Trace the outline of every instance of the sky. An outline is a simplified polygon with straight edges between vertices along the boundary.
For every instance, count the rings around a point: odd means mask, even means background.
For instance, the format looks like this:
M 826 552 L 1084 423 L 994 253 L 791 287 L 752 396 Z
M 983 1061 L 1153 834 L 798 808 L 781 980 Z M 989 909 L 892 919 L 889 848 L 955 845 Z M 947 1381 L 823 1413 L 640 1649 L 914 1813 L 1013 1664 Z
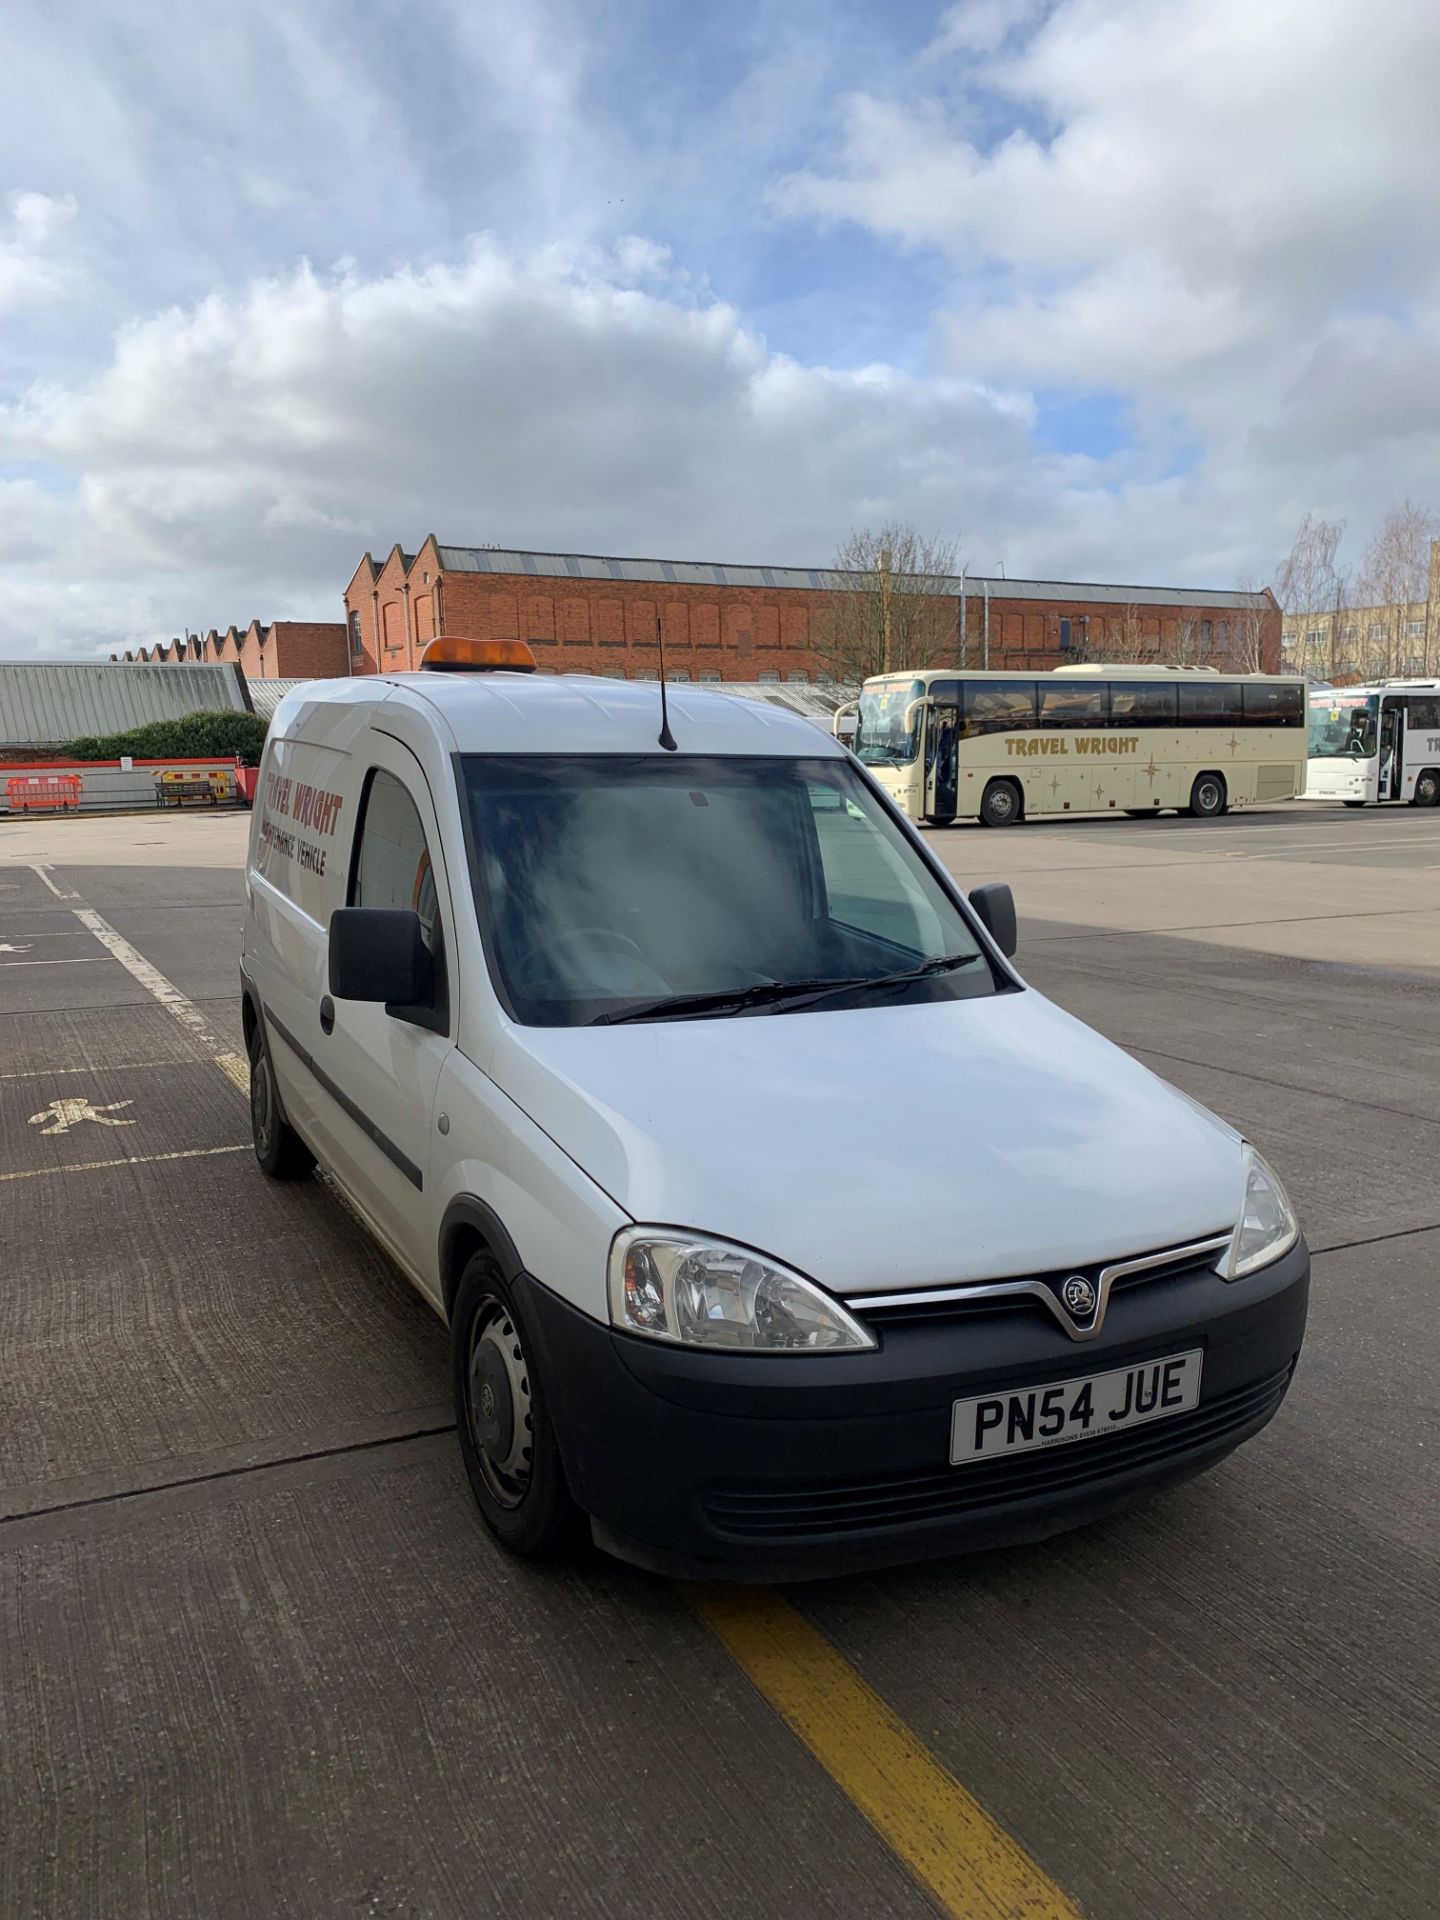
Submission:
M 363 554 L 423 540 L 754 563 L 825 564 L 852 530 L 895 517 L 954 544 L 972 572 L 1223 587 L 1272 579 L 1304 512 L 1347 521 L 1353 552 L 1392 502 L 1440 503 L 1439 7 L 1412 0 L 726 0 L 238 0 L 222 9 L 164 0 L 7 0 L 0 12 L 0 658 L 85 658 L 235 621 L 342 617 L 341 593 Z

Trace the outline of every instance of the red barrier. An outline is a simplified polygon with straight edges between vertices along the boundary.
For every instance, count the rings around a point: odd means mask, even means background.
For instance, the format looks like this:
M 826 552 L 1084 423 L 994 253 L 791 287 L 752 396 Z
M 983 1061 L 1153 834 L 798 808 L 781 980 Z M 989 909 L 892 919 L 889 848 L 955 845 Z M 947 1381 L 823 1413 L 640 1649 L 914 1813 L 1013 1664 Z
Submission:
M 8 808 L 13 812 L 64 811 L 75 810 L 79 808 L 83 781 L 80 775 L 25 776 L 11 774 L 7 783 Z

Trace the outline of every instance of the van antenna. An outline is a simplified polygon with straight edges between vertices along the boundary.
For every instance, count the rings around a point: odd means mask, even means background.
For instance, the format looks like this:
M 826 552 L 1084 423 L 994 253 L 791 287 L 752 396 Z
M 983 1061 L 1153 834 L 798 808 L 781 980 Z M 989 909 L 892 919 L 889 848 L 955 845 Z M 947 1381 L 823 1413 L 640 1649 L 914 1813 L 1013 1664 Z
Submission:
M 657 611 L 656 618 L 656 635 L 659 660 L 661 716 L 661 728 L 658 740 L 659 747 L 667 751 L 677 751 L 678 747 L 669 726 L 663 628 L 661 617 Z

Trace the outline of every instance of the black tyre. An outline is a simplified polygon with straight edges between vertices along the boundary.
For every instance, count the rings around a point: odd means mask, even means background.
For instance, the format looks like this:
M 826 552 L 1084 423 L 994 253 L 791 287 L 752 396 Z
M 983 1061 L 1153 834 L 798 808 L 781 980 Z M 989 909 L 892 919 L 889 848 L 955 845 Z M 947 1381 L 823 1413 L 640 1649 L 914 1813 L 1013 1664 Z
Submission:
M 458 1288 L 451 1317 L 452 1377 L 460 1447 L 474 1497 L 490 1532 L 511 1552 L 532 1558 L 550 1557 L 575 1541 L 580 1518 L 568 1487 L 555 1439 L 535 1343 L 512 1288 L 488 1253 L 480 1253 L 467 1263 Z
M 1015 824 L 1022 818 L 1022 805 L 1020 792 L 1013 782 L 1003 779 L 990 781 L 983 794 L 979 816 L 985 826 L 1002 827 Z
M 1212 818 L 1224 813 L 1227 807 L 1227 794 L 1224 779 L 1218 773 L 1209 772 L 1198 775 L 1192 785 L 1190 800 L 1186 811 L 1190 816 L 1200 818 Z
M 255 1156 L 262 1170 L 270 1177 L 282 1180 L 294 1180 L 306 1177 L 315 1166 L 315 1156 L 284 1119 L 262 1023 L 257 1020 L 249 1041 L 250 1085 L 250 1109 Z
M 1440 770 L 1433 768 L 1424 768 L 1417 777 L 1413 799 L 1413 804 L 1426 807 L 1440 804 Z

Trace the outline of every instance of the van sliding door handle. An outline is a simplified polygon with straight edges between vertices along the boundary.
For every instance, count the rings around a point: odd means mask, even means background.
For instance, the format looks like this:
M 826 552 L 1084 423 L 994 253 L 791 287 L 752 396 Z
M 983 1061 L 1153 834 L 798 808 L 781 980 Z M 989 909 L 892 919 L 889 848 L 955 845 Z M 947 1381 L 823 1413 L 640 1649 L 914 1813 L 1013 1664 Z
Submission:
M 335 1020 L 335 1010 L 332 998 L 326 994 L 320 1003 L 319 1016 L 322 1031 L 328 1035 L 333 1031 Z

